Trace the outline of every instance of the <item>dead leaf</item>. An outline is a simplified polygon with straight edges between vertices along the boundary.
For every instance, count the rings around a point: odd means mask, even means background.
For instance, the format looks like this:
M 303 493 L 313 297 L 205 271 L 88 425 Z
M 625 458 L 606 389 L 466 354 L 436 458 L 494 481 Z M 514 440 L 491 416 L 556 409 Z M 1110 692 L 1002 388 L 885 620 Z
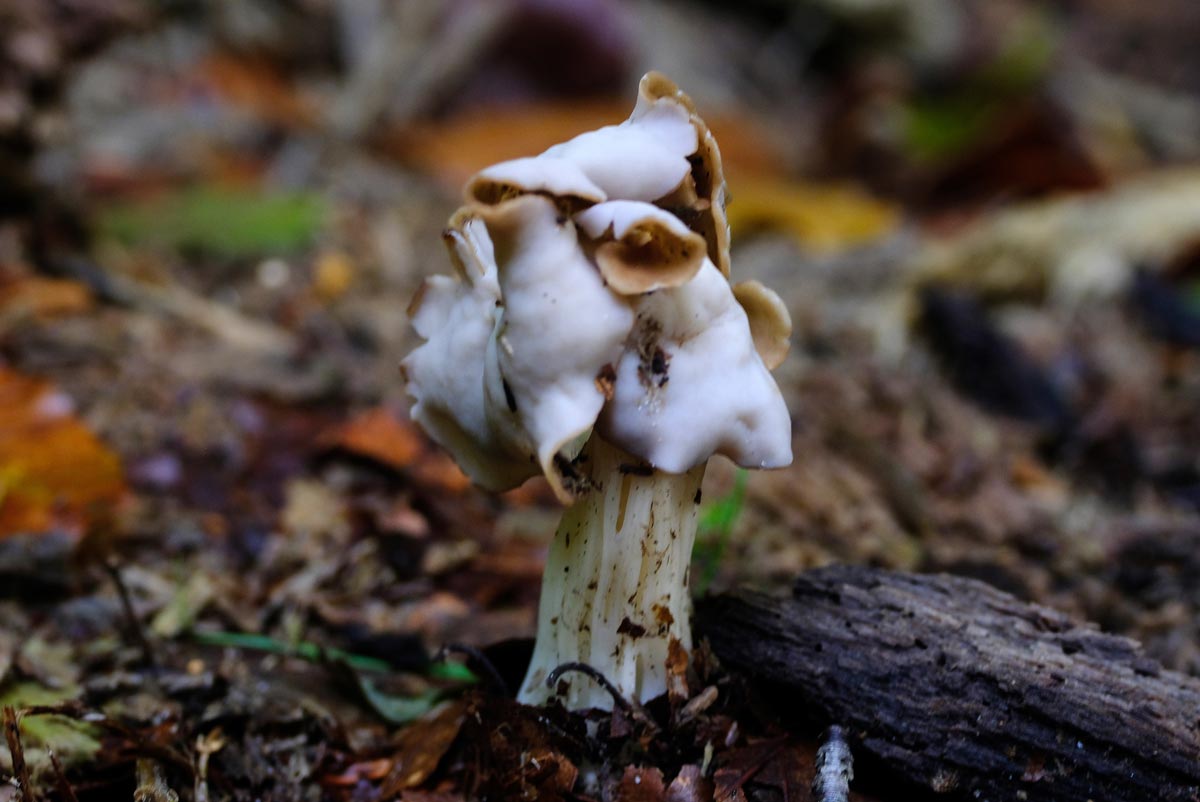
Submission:
M 0 536 L 21 532 L 43 532 L 58 528 L 79 533 L 103 518 L 126 490 L 119 457 L 111 451 L 72 413 L 72 401 L 45 382 L 0 367 L 0 441 Z
M 791 234 L 804 248 L 819 252 L 831 252 L 869 243 L 895 229 L 901 217 L 898 209 L 851 186 L 804 184 L 762 178 L 731 181 L 728 219 L 735 238 L 752 231 L 769 230 Z
M 397 751 L 393 757 L 394 764 L 380 790 L 380 798 L 387 799 L 395 796 L 399 791 L 416 787 L 430 777 L 450 746 L 457 737 L 466 716 L 466 704 L 460 700 L 455 700 L 440 708 L 404 731 L 399 738 Z
M 414 470 L 414 477 L 423 484 L 440 489 L 450 494 L 458 494 L 462 493 L 471 487 L 471 482 L 450 456 L 440 451 L 435 451 L 417 464 Z
M 374 408 L 358 415 L 321 438 L 328 447 L 337 448 L 358 456 L 367 458 L 397 470 L 406 469 L 415 462 L 423 450 L 421 437 L 410 422 L 401 420 L 384 408 Z
M 671 782 L 666 791 L 665 802 L 712 802 L 714 793 L 713 782 L 704 777 L 699 766 L 690 764 L 682 767 L 676 778 Z
M 364 781 L 372 781 L 381 779 L 387 775 L 394 765 L 393 759 L 387 758 L 381 758 L 374 760 L 357 762 L 352 764 L 339 774 L 329 775 L 322 779 L 322 784 L 327 785 L 346 787 L 353 787 Z
M 80 313 L 89 310 L 93 304 L 92 294 L 86 286 L 75 281 L 31 276 L 26 276 L 0 286 L 0 311 L 18 316 L 53 317 Z
M 423 171 L 440 179 L 455 191 L 473 174 L 491 164 L 509 159 L 532 155 L 584 132 L 625 120 L 629 113 L 628 99 L 582 103 L 541 103 L 502 108 L 480 108 L 440 123 L 412 126 L 384 138 L 380 145 Z M 781 148 L 742 111 L 731 110 L 726 113 L 705 109 L 703 116 L 720 145 L 723 165 L 727 175 L 770 175 L 778 172 L 779 165 L 786 161 Z
M 646 768 L 627 766 L 618 787 L 616 797 L 617 802 L 661 802 L 664 798 L 665 793 L 663 776 L 660 769 L 652 767 Z
M 346 254 L 338 251 L 326 251 L 318 257 L 314 265 L 313 288 L 318 297 L 328 302 L 341 297 L 349 288 L 353 282 L 355 274 L 355 265 Z
M 314 107 L 293 88 L 277 68 L 266 60 L 222 54 L 207 59 L 199 65 L 197 74 L 206 85 L 229 101 L 250 110 L 266 120 L 284 126 L 304 126 L 310 124 L 316 117 Z
M 678 709 L 688 698 L 688 691 L 687 672 L 690 662 L 688 654 L 680 641 L 676 637 L 671 637 L 668 642 L 667 673 L 667 685 L 668 695 L 673 709 Z

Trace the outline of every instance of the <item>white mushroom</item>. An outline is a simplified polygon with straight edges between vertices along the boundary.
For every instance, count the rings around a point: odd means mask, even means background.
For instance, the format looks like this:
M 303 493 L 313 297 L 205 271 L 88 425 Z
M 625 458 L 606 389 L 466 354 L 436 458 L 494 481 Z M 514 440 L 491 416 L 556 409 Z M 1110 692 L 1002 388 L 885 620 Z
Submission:
M 471 479 L 486 489 L 497 491 L 515 487 L 537 472 L 535 463 L 527 459 L 514 444 L 499 437 L 489 426 L 484 391 L 485 362 L 497 317 L 497 307 L 501 293 L 491 243 L 481 221 L 458 214 L 444 234 L 458 276 L 432 276 L 425 281 L 408 309 L 414 329 L 426 342 L 408 355 L 401 365 L 409 393 L 414 397 L 412 416 L 438 443 L 448 450 Z
M 467 185 L 468 206 L 452 217 L 448 240 L 460 279 L 433 278 L 414 303 L 413 326 L 426 341 L 404 361 L 416 418 L 486 488 L 510 487 L 541 470 L 568 508 L 548 554 L 534 655 L 518 698 L 531 704 L 557 697 L 572 708 L 611 707 L 613 699 L 590 678 L 572 674 L 546 684 L 556 666 L 583 661 L 604 675 L 626 696 L 641 701 L 681 688 L 691 643 L 688 574 L 705 463 L 712 454 L 724 454 L 745 467 L 779 467 L 791 461 L 789 413 L 768 370 L 786 354 L 791 322 L 777 296 L 755 282 L 730 287 L 719 151 L 687 97 L 662 75 L 643 78 L 637 106 L 627 123 L 584 134 L 535 158 L 510 161 L 483 171 Z
M 529 194 L 479 211 L 493 238 L 498 263 L 500 306 L 484 372 L 488 422 L 493 430 L 505 432 L 509 442 L 526 438 L 534 457 L 562 500 L 569 502 L 574 494 L 564 473 L 590 431 L 606 399 L 596 381 L 620 355 L 633 318 L 627 303 L 605 287 L 602 277 L 582 249 L 573 222 L 560 215 L 551 199 Z
M 605 408 L 599 431 L 604 438 L 666 472 L 683 473 L 719 453 L 748 468 L 777 468 L 791 464 L 790 417 L 777 386 L 755 348 L 747 317 L 727 282 L 708 260 L 695 278 L 680 287 L 643 296 L 636 307 L 636 322 L 626 349 L 617 366 L 614 398 Z

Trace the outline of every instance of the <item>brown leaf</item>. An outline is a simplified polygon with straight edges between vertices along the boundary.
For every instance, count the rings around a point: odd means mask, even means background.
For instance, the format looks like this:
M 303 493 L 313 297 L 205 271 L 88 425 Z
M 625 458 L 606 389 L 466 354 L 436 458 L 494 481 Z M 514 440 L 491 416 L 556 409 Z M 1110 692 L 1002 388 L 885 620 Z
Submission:
M 352 764 L 338 774 L 325 776 L 321 781 L 323 785 L 332 786 L 353 787 L 364 781 L 378 780 L 387 776 L 394 766 L 394 762 L 389 758 L 382 758 L 374 760 L 360 761 Z
M 394 796 L 402 790 L 418 786 L 430 777 L 449 748 L 458 735 L 466 715 L 466 705 L 462 700 L 456 700 L 411 726 L 399 736 L 398 749 L 393 757 L 394 763 L 380 790 L 380 798 L 386 799 Z
M 742 786 L 757 776 L 769 762 L 775 759 L 784 743 L 780 738 L 750 744 L 728 753 L 723 759 L 723 765 L 714 773 L 715 797 L 716 802 L 743 802 L 747 799 Z
M 0 452 L 0 536 L 21 532 L 43 532 L 58 528 L 70 531 L 82 531 L 108 514 L 125 489 L 120 460 L 72 413 L 70 400 L 43 381 L 0 368 Z
M 644 768 L 632 766 L 627 766 L 618 787 L 616 797 L 617 802 L 662 802 L 665 796 L 664 781 L 661 770 L 654 767 Z
M 688 699 L 689 692 L 687 678 L 687 672 L 690 662 L 688 653 L 677 638 L 671 637 L 668 642 L 667 673 L 667 683 L 668 695 L 672 706 L 675 710 Z
M 690 764 L 682 767 L 676 778 L 671 782 L 666 791 L 665 802 L 712 802 L 714 795 L 714 786 L 711 780 L 703 776 L 699 766 Z
M 470 480 L 447 454 L 428 441 L 410 421 L 398 417 L 386 408 L 374 408 L 358 415 L 322 435 L 321 442 L 325 448 L 340 450 L 375 462 L 398 471 L 408 471 L 418 483 L 451 494 L 461 493 L 471 486 Z
M 714 802 L 746 802 L 746 796 L 742 788 L 744 780 L 736 769 L 724 768 L 717 770 L 714 775 Z
M 773 755 L 763 768 L 753 779 L 757 783 L 776 788 L 782 797 L 797 802 L 805 802 L 811 798 L 811 786 L 816 770 L 816 748 L 814 744 L 801 744 L 789 741 Z
M 20 316 L 51 317 L 80 313 L 89 310 L 93 304 L 92 294 L 86 286 L 75 281 L 45 278 L 36 276 L 26 276 L 0 286 L 0 311 L 6 314 L 15 314 Z
M 266 60 L 222 54 L 208 58 L 197 69 L 201 80 L 217 93 L 229 101 L 258 114 L 262 119 L 284 126 L 304 126 L 312 122 L 316 116 L 313 106 L 294 89 L 280 72 Z
M 476 172 L 499 161 L 533 155 L 586 131 L 621 122 L 629 115 L 628 99 L 609 101 L 533 104 L 504 108 L 482 108 L 439 123 L 413 126 L 384 138 L 379 144 L 424 171 L 439 178 L 455 191 Z M 755 125 L 744 111 L 734 110 L 726 113 L 705 109 L 703 116 L 719 142 L 725 173 L 736 175 L 770 175 L 778 173 L 779 166 L 785 159 L 780 149 L 761 127 Z
M 407 469 L 423 453 L 421 437 L 410 422 L 400 420 L 385 408 L 374 408 L 358 415 L 321 438 L 327 446 L 340 449 L 381 463 L 397 470 Z

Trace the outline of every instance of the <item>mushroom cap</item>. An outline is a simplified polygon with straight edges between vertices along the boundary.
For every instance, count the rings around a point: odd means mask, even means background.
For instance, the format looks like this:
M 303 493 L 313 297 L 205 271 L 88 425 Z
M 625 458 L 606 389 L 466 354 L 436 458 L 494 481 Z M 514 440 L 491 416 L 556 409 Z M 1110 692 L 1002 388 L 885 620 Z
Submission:
M 479 485 L 504 490 L 541 471 L 565 503 L 588 485 L 572 462 L 594 429 L 607 440 L 665 472 L 683 473 L 718 452 L 747 467 L 779 467 L 791 461 L 789 414 L 769 371 L 786 355 L 792 322 L 780 298 L 757 282 L 728 285 L 728 229 L 724 215 L 724 182 L 717 145 L 687 96 L 665 77 L 651 72 L 641 82 L 637 105 L 627 122 L 581 135 L 536 157 L 508 161 L 480 171 L 465 188 L 470 204 L 454 214 L 444 235 L 457 276 L 429 278 L 409 308 L 415 330 L 424 340 L 401 364 L 415 400 L 413 415 Z
M 599 272 L 585 254 L 573 223 L 561 215 L 551 199 L 529 194 L 478 211 L 492 237 L 497 258 L 501 305 L 489 354 L 485 385 L 489 424 L 513 440 L 525 439 L 558 496 L 567 500 L 573 495 L 569 464 L 590 431 L 606 399 L 597 379 L 619 356 L 634 316 L 628 304 L 606 286 Z
M 790 314 L 782 300 L 775 292 L 756 280 L 751 280 L 733 285 L 733 295 L 746 313 L 755 348 L 767 368 L 772 370 L 783 362 L 790 348 L 792 325 Z
M 525 157 L 507 161 L 485 168 L 470 179 L 464 193 L 468 201 L 493 206 L 521 194 L 548 194 L 579 207 L 606 200 L 606 192 L 590 179 L 578 164 L 570 160 L 543 155 L 536 157 Z
M 432 438 L 453 454 L 460 466 L 475 483 L 494 491 L 515 487 L 536 473 L 536 466 L 489 427 L 484 390 L 485 359 L 496 321 L 496 311 L 501 292 L 495 263 L 491 259 L 491 245 L 478 220 L 460 219 L 460 228 L 447 230 L 445 238 L 460 276 L 433 276 L 425 280 L 409 308 L 412 326 L 425 341 L 402 361 L 401 369 L 414 400 L 411 415 Z
M 685 283 L 695 276 L 705 258 L 706 244 L 702 237 L 688 229 L 677 217 L 651 204 L 642 202 L 617 200 L 598 204 L 578 213 L 574 219 L 579 228 L 593 241 L 597 241 L 594 258 L 603 277 L 611 288 L 624 295 L 634 295 Z
M 723 276 L 711 261 L 707 259 L 694 279 L 681 286 L 641 296 L 635 308 L 636 320 L 626 349 L 617 365 L 613 397 L 605 406 L 597 430 L 607 440 L 667 472 L 681 473 L 719 452 L 744 467 L 763 468 L 783 467 L 791 462 L 791 420 L 782 395 L 755 348 L 746 314 Z
M 644 76 L 639 85 L 639 97 L 630 121 L 665 103 L 674 103 L 685 110 L 696 135 L 696 146 L 690 157 L 690 173 L 671 195 L 657 199 L 658 205 L 668 209 L 705 238 L 710 258 L 728 279 L 730 272 L 730 230 L 726 214 L 726 185 L 720 151 L 715 138 L 707 125 L 699 115 L 691 98 L 665 75 L 652 70 Z
M 692 170 L 688 158 L 697 149 L 696 133 L 685 107 L 676 102 L 662 101 L 647 105 L 641 112 L 622 123 L 583 133 L 568 141 L 551 147 L 537 158 L 560 159 L 574 164 L 612 199 L 654 201 L 674 191 Z

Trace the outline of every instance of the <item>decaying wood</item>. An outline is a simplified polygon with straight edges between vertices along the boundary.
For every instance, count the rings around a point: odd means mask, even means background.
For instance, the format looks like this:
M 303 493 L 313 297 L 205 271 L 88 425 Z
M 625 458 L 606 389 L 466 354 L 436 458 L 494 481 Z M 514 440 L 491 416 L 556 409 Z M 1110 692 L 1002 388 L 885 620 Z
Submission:
M 1200 800 L 1200 681 L 1164 669 L 1144 655 L 1135 641 L 1103 634 L 1051 609 L 1025 603 L 980 582 L 956 577 L 911 575 L 854 567 L 832 567 L 801 574 L 789 599 L 742 591 L 713 598 L 699 604 L 697 625 L 724 664 L 752 677 L 786 686 L 798 705 L 815 719 L 847 727 L 860 754 L 869 754 L 908 779 L 951 797 L 1058 802 Z

